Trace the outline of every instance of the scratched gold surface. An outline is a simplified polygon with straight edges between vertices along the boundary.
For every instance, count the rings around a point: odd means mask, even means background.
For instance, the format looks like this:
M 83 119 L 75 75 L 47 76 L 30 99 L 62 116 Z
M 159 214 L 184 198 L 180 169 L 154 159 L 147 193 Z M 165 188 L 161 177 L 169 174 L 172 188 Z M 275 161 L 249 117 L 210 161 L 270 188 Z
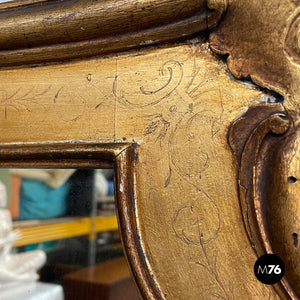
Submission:
M 0 74 L 0 143 L 46 142 L 61 141 L 90 141 L 109 142 L 134 141 L 139 143 L 136 185 L 137 190 L 136 213 L 141 244 L 147 254 L 148 269 L 165 299 L 278 299 L 272 290 L 258 282 L 253 273 L 253 265 L 256 259 L 245 232 L 238 201 L 236 181 L 236 164 L 227 142 L 227 130 L 230 123 L 250 106 L 262 100 L 263 95 L 260 91 L 232 79 L 228 74 L 225 64 L 212 55 L 207 45 L 194 40 L 184 44 L 121 54 L 90 60 L 65 64 L 13 69 L 1 69 Z
M 299 115 L 300 91 L 299 87 L 300 71 L 300 2 L 291 0 L 273 1 L 255 0 L 257 1 L 229 0 L 227 10 L 223 20 L 210 36 L 210 45 L 215 52 L 225 55 L 229 70 L 237 78 L 246 77 L 250 78 L 259 85 L 277 92 L 281 95 L 285 112 L 291 120 L 292 124 L 291 129 L 285 143 L 285 148 L 279 149 L 282 145 L 278 146 L 278 162 L 272 161 L 272 166 L 278 164 L 270 176 L 266 180 L 266 185 L 272 180 L 275 186 L 270 193 L 271 195 L 264 210 L 266 213 L 263 221 L 268 227 L 268 233 L 273 252 L 280 256 L 286 264 L 285 283 L 285 288 L 292 299 L 299 299 L 300 291 L 300 267 L 298 239 L 300 227 L 299 222 L 299 179 L 297 182 L 299 171 Z M 296 181 L 289 181 L 290 176 L 294 177 Z

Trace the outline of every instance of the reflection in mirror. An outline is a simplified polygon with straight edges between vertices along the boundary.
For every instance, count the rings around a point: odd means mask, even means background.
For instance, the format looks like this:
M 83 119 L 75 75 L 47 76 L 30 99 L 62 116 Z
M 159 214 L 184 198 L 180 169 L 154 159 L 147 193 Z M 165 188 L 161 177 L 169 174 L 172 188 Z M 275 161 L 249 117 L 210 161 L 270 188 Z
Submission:
M 113 170 L 109 169 L 0 169 L 0 299 L 23 299 L 25 289 L 29 289 L 28 282 L 31 286 L 32 299 L 40 293 L 53 293 L 53 299 L 90 299 L 96 295 L 106 294 L 116 282 L 120 283 L 119 293 L 124 296 L 124 292 L 130 294 L 129 299 L 138 299 L 138 295 L 130 276 L 127 264 L 124 258 L 116 219 L 114 197 Z M 74 292 L 80 283 L 81 289 Z M 96 278 L 90 274 L 98 274 Z M 111 277 L 111 282 L 106 279 Z M 88 288 L 91 294 L 87 293 Z

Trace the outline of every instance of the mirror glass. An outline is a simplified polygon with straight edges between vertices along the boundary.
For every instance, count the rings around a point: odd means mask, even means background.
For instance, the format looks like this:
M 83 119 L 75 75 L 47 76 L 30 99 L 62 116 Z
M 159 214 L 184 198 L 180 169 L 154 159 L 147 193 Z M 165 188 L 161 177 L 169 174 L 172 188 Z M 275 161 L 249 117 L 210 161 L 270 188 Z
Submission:
M 95 295 L 104 294 L 113 287 L 116 282 L 120 283 L 119 293 L 131 293 L 130 299 L 138 299 L 138 294 L 131 278 L 124 256 L 117 224 L 114 197 L 114 175 L 112 169 L 0 169 L 0 299 L 22 299 L 25 288 L 31 289 L 32 299 L 37 299 L 38 293 L 53 293 L 53 299 L 75 299 L 74 293 L 78 294 L 84 293 L 81 299 L 91 299 Z M 18 287 L 11 288 L 18 281 Z M 89 294 L 85 291 L 89 287 Z

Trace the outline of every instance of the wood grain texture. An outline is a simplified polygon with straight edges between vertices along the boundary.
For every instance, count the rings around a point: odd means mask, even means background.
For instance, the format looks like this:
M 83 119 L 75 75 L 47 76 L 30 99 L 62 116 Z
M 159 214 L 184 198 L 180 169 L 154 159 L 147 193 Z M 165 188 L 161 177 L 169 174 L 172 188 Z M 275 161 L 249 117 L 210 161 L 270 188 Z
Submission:
M 28 1 L 23 4 L 19 1 L 0 5 L 0 66 L 7 66 L 25 64 L 33 64 L 50 61 L 59 61 L 74 58 L 79 58 L 152 45 L 159 43 L 172 41 L 207 30 L 218 22 L 226 7 L 226 0 L 195 1 L 179 0 L 171 2 L 167 0 L 147 0 L 143 1 L 133 0 L 128 1 L 120 0 L 116 1 L 110 0 L 66 0 L 62 1 Z
M 65 276 L 63 282 L 65 300 L 81 300 L 88 296 L 93 299 L 106 300 L 121 300 L 123 299 L 140 300 L 140 298 L 129 273 L 128 266 L 124 257 L 114 259 L 104 263 L 98 264 L 94 266 L 70 273 Z
M 187 43 L 130 53 L 113 54 L 108 57 L 57 65 L 0 70 L 1 110 L 0 134 L 2 147 L 21 149 L 24 143 L 33 146 L 40 143 L 44 146 L 55 143 L 70 144 L 94 142 L 103 145 L 125 143 L 137 145 L 133 153 L 134 165 L 119 165 L 119 160 L 127 161 L 125 152 L 121 152 L 116 159 L 116 188 L 119 206 L 119 216 L 125 248 L 134 276 L 145 299 L 213 299 L 217 297 L 225 299 L 279 299 L 275 290 L 258 282 L 253 273 L 253 265 L 256 259 L 243 224 L 238 198 L 236 165 L 227 141 L 227 131 L 231 121 L 251 106 L 264 100 L 266 96 L 262 92 L 234 80 L 227 73 L 226 65 L 211 54 L 208 45 L 194 39 Z M 60 163 L 58 154 L 53 153 L 52 165 Z M 22 161 L 29 163 L 31 159 L 38 164 L 38 157 L 31 156 L 26 160 Z M 10 160 L 5 165 L 17 165 L 19 160 Z M 124 191 L 135 191 L 129 200 Z M 126 181 L 125 174 L 135 174 Z M 20 160 L 22 153 L 22 149 L 16 157 Z M 76 160 L 76 146 L 72 157 Z

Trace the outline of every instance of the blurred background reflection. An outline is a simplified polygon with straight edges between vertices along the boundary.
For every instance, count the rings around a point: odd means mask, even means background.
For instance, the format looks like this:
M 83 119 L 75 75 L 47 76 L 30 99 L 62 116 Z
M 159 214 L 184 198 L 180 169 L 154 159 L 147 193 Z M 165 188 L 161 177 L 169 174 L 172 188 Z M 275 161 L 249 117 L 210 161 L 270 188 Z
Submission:
M 7 286 L 0 283 L 0 298 L 11 299 L 45 299 L 46 292 L 53 299 L 139 299 L 137 291 L 131 279 L 127 263 L 124 257 L 116 217 L 114 195 L 113 170 L 109 169 L 0 169 L 0 206 L 3 213 L 10 220 L 0 223 L 0 234 L 3 238 L 2 247 L 6 249 L 4 261 L 8 262 L 13 257 L 27 257 L 20 264 L 26 266 L 30 265 L 32 278 L 26 281 L 17 280 L 18 269 L 7 263 L 2 269 L 7 269 L 12 278 Z M 33 280 L 33 267 L 38 276 Z M 31 291 L 24 296 L 25 287 Z M 12 288 L 16 282 L 18 282 L 18 289 Z M 34 264 L 39 255 L 39 263 Z M 23 277 L 29 275 L 24 270 Z M 25 283 L 24 290 L 20 288 Z M 30 288 L 28 283 L 34 284 Z M 0 274 L 4 278 L 9 277 Z

